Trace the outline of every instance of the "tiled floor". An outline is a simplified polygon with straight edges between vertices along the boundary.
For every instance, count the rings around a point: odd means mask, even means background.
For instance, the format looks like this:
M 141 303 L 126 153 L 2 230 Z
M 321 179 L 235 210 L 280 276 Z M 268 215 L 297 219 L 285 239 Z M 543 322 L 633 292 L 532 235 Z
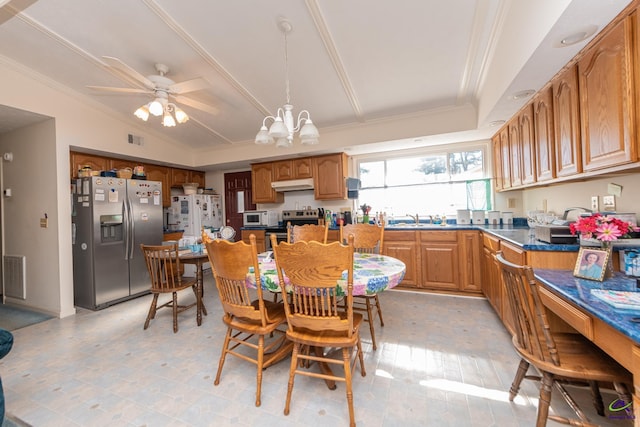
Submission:
M 52 320 L 15 331 L 15 347 L 0 363 L 9 414 L 32 426 L 333 426 L 349 425 L 343 383 L 331 392 L 319 379 L 296 377 L 290 416 L 283 416 L 288 370 L 288 360 L 267 369 L 263 377 L 262 407 L 254 407 L 255 377 L 254 366 L 233 357 L 227 358 L 220 385 L 212 386 L 224 332 L 214 285 L 209 272 L 205 285 L 205 302 L 210 315 L 204 317 L 202 326 L 195 327 L 195 311 L 182 313 L 177 335 L 172 332 L 170 310 L 161 310 L 146 332 L 142 328 L 151 297 L 147 296 L 97 312 L 82 310 L 74 317 Z M 353 380 L 356 421 L 359 426 L 501 426 L 533 426 L 535 419 L 538 390 L 534 383 L 525 381 L 519 397 L 512 403 L 508 401 L 508 392 L 518 361 L 506 332 L 485 300 L 387 290 L 380 296 L 385 316 L 385 328 L 376 326 L 378 350 L 372 351 L 367 327 L 362 331 L 367 375 L 363 378 L 356 369 Z M 597 424 L 615 426 L 631 424 L 596 416 L 587 394 L 578 389 L 581 406 Z M 571 414 L 566 404 L 556 396 L 551 409 L 557 413 Z M 606 392 L 603 396 L 607 405 L 616 397 Z

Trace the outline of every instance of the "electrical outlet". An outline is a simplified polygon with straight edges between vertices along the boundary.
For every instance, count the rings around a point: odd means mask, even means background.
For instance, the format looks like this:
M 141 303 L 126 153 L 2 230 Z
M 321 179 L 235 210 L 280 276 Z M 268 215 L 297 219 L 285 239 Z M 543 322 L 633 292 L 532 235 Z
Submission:
M 516 206 L 516 199 L 514 198 L 508 198 L 508 208 L 515 208 Z
M 591 199 L 591 210 L 594 212 L 598 212 L 599 210 L 599 196 L 592 196 Z
M 40 220 L 40 224 L 41 228 L 47 228 L 48 226 L 48 219 L 46 218 L 41 218 Z

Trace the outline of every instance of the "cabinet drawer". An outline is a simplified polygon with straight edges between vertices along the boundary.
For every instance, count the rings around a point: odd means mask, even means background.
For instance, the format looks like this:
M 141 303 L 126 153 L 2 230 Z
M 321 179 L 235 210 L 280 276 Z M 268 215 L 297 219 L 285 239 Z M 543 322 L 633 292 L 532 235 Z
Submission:
M 483 234 L 483 246 L 487 248 L 492 252 L 497 252 L 500 248 L 500 240 L 497 238 L 491 235 L 484 233 Z
M 504 258 L 508 261 L 515 264 L 522 265 L 526 265 L 526 252 L 520 248 L 503 241 L 501 241 L 500 245 L 500 249 L 503 253 Z
M 594 330 L 591 317 L 584 313 L 580 310 L 542 286 L 538 285 L 539 294 L 543 304 L 579 332 L 590 340 L 594 340 Z
M 385 230 L 385 241 L 415 241 L 415 231 L 391 231 Z
M 421 242 L 457 242 L 457 231 L 419 231 Z

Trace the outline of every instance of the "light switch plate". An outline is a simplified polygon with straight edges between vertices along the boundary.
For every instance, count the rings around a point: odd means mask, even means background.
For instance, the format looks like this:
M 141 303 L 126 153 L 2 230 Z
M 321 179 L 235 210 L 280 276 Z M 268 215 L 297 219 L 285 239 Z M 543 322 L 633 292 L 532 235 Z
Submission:
M 593 212 L 597 212 L 599 209 L 599 196 L 592 196 L 591 199 L 591 209 Z
M 615 196 L 612 195 L 602 196 L 603 206 L 603 210 L 606 211 L 615 211 Z

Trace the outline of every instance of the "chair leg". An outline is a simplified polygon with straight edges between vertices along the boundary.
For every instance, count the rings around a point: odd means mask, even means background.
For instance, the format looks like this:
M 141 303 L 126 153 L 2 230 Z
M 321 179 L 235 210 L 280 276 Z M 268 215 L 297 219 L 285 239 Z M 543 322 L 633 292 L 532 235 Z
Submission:
M 263 370 L 264 356 L 264 335 L 259 335 L 258 343 L 257 366 L 257 370 L 256 399 L 255 406 L 258 407 L 261 405 L 261 386 Z
M 177 318 L 178 310 L 177 291 L 172 293 L 173 302 L 172 306 L 173 316 L 173 331 L 175 334 L 178 330 L 178 322 Z
M 551 393 L 552 387 L 554 380 L 553 375 L 547 372 L 543 372 L 540 391 L 538 411 L 536 425 L 536 427 L 545 427 L 547 422 L 551 397 Z
M 591 391 L 593 403 L 597 413 L 601 416 L 604 416 L 604 405 L 601 393 L 597 381 L 589 381 L 589 384 Z
M 517 395 L 522 382 L 525 377 L 529 367 L 529 363 L 523 359 L 521 359 L 517 370 L 516 375 L 512 383 L 509 394 L 509 400 L 512 402 Z
M 290 411 L 290 404 L 292 392 L 294 384 L 294 380 L 295 374 L 297 368 L 298 360 L 298 355 L 300 344 L 296 342 L 293 347 L 292 354 L 292 358 L 290 366 L 289 378 L 286 398 L 284 412 L 285 415 L 289 415 Z
M 375 298 L 376 307 L 378 315 L 380 321 L 381 327 L 384 327 L 384 323 L 382 315 L 381 306 L 379 300 L 378 294 L 375 294 L 374 298 Z
M 358 337 L 357 344 L 357 356 L 359 360 L 360 366 L 361 376 L 364 377 L 366 376 L 366 370 L 365 370 L 363 354 L 362 349 L 360 337 Z
M 370 299 L 369 297 L 365 297 L 365 301 L 367 314 L 367 318 L 366 321 L 368 322 L 372 341 L 372 344 L 373 350 L 376 350 L 377 348 L 375 336 L 374 324 L 373 319 L 371 306 Z
M 228 349 L 229 344 L 232 331 L 233 330 L 228 326 L 222 349 L 217 372 L 216 377 L 214 381 L 214 385 L 218 385 L 220 381 L 220 378 L 223 367 Z
M 148 327 L 151 319 L 155 318 L 157 307 L 158 294 L 156 292 L 153 296 L 153 297 L 149 311 L 143 328 L 145 331 Z
M 618 395 L 620 400 L 627 404 L 632 404 L 633 400 L 632 396 L 626 384 L 622 383 L 613 383 L 615 389 Z M 630 405 L 625 411 L 627 411 L 628 415 L 633 416 L 633 406 Z
M 346 390 L 346 394 L 347 400 L 350 419 L 350 427 L 355 427 L 355 417 L 353 405 L 352 379 L 351 366 L 351 354 L 353 349 L 345 346 L 342 350 L 344 371 L 345 376 Z

